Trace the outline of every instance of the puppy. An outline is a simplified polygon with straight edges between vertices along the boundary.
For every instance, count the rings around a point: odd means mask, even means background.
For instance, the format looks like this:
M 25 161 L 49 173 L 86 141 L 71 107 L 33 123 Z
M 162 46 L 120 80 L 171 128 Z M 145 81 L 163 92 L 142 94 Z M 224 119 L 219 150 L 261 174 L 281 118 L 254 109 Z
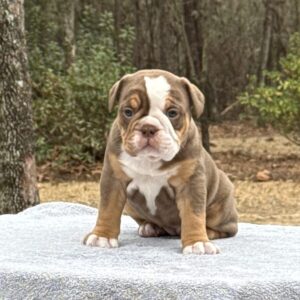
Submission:
M 101 198 L 97 220 L 95 227 L 84 239 L 85 245 L 106 248 L 117 248 L 121 217 L 123 211 L 131 216 L 139 225 L 138 234 L 143 237 L 156 237 L 164 235 L 180 235 L 184 254 L 194 253 L 199 254 L 216 254 L 220 250 L 209 240 L 234 236 L 237 232 L 237 212 L 235 206 L 233 185 L 225 174 L 217 168 L 211 157 L 202 146 L 199 131 L 192 117 L 198 117 L 202 114 L 204 106 L 204 96 L 197 87 L 184 78 L 162 70 L 142 70 L 132 74 L 126 75 L 111 88 L 109 96 L 109 111 L 113 109 L 114 105 L 119 104 L 118 115 L 112 126 L 107 145 L 101 179 Z

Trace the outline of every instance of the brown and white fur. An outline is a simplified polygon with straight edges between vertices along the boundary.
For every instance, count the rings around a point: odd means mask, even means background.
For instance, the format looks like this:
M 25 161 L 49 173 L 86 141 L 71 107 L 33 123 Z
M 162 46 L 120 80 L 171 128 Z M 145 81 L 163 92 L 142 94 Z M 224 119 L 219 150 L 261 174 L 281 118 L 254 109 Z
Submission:
M 162 70 L 142 70 L 132 74 L 126 75 L 111 88 L 109 99 L 109 107 L 111 111 L 115 104 L 119 105 L 118 115 L 112 126 L 107 145 L 101 179 L 101 198 L 97 221 L 93 230 L 84 239 L 85 245 L 109 248 L 118 247 L 118 238 L 120 231 L 120 222 L 123 211 L 132 217 L 139 225 L 138 234 L 143 237 L 153 237 L 165 235 L 180 235 L 184 253 L 215 254 L 220 250 L 209 240 L 234 236 L 237 232 L 237 217 L 232 184 L 224 172 L 218 169 L 210 156 L 202 146 L 199 132 L 192 116 L 199 117 L 204 109 L 204 96 L 197 87 L 184 78 Z

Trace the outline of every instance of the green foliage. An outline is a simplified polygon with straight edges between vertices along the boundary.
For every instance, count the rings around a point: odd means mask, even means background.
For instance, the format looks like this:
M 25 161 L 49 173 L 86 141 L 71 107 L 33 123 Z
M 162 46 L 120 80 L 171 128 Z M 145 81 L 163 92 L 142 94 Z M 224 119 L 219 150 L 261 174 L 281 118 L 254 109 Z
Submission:
M 263 122 L 271 124 L 285 133 L 296 132 L 300 135 L 300 34 L 297 33 L 291 36 L 287 56 L 280 60 L 280 70 L 278 71 L 266 72 L 266 85 L 259 87 L 255 86 L 255 78 L 252 78 L 247 91 L 239 97 L 241 103 L 245 105 L 257 113 L 258 118 Z
M 113 19 L 112 14 L 104 12 L 98 19 L 90 18 L 90 9 L 87 5 L 83 12 L 81 21 L 78 31 L 76 43 L 77 50 L 75 63 L 65 72 L 64 67 L 64 53 L 59 41 L 52 38 L 47 43 L 47 47 L 41 45 L 36 41 L 37 33 L 31 32 L 28 37 L 30 63 L 33 91 L 33 108 L 36 125 L 37 145 L 37 157 L 40 162 L 48 159 L 55 160 L 59 163 L 72 159 L 84 161 L 93 161 L 103 156 L 106 142 L 106 136 L 112 120 L 112 115 L 108 113 L 107 104 L 109 90 L 113 84 L 117 80 L 124 74 L 133 71 L 133 67 L 127 61 L 131 61 L 132 47 L 134 35 L 132 28 L 128 27 L 123 29 L 120 33 L 119 40 L 128 45 L 127 49 L 117 55 L 115 50 L 113 37 L 111 33 L 113 29 Z

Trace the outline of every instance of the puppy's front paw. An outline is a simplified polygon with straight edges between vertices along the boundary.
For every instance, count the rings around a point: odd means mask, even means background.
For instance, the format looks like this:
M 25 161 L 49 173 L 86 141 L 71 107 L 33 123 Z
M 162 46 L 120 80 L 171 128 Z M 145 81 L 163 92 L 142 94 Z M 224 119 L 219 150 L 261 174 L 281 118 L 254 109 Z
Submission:
M 189 245 L 183 248 L 183 254 L 192 254 L 192 253 L 201 255 L 206 254 L 216 254 L 220 253 L 220 249 L 212 243 L 210 242 L 197 242 L 192 245 Z
M 118 246 L 118 241 L 117 239 L 111 238 L 101 237 L 94 234 L 90 234 L 84 241 L 83 243 L 88 246 L 94 247 L 107 248 L 117 248 Z

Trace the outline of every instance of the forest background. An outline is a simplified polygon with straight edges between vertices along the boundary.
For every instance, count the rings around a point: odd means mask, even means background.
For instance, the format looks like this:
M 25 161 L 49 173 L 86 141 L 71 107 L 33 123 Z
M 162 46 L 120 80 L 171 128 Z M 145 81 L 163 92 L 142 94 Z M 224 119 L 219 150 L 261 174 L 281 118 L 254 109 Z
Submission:
M 241 220 L 267 223 L 300 224 L 299 204 L 300 152 L 300 0 L 229 0 L 225 1 L 217 0 L 100 0 L 25 0 L 25 24 L 36 138 L 36 153 L 41 201 L 60 200 L 78 201 L 96 206 L 99 198 L 98 183 L 108 131 L 114 114 L 108 114 L 107 103 L 108 91 L 114 82 L 127 73 L 146 68 L 160 68 L 188 78 L 202 90 L 206 98 L 205 112 L 200 121 L 203 143 L 217 162 L 230 176 L 236 186 Z

